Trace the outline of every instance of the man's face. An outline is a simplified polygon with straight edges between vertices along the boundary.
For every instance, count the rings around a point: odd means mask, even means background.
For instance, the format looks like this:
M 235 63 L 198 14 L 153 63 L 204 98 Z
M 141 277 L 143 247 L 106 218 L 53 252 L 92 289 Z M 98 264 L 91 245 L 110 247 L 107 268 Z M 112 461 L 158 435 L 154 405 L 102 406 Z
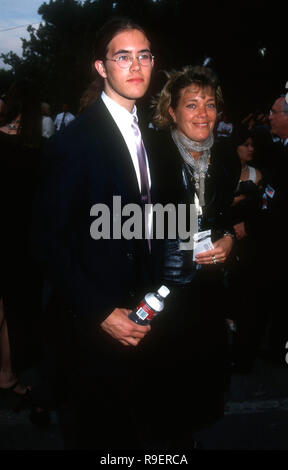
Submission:
M 270 124 L 272 133 L 278 136 L 282 139 L 286 139 L 288 136 L 288 112 L 284 113 L 283 111 L 283 107 L 285 99 L 286 98 L 282 97 L 276 100 L 271 109 L 269 117 Z
M 141 66 L 135 58 L 146 52 L 150 52 L 150 43 L 144 34 L 140 30 L 127 30 L 118 34 L 110 41 L 106 55 L 106 59 L 116 59 L 121 55 L 129 55 L 135 59 L 127 69 L 121 69 L 118 63 L 110 60 L 102 61 L 96 60 L 95 67 L 98 72 L 104 79 L 104 90 L 107 95 L 119 104 L 131 111 L 136 99 L 141 98 L 145 93 L 149 85 L 153 64 L 146 66 Z

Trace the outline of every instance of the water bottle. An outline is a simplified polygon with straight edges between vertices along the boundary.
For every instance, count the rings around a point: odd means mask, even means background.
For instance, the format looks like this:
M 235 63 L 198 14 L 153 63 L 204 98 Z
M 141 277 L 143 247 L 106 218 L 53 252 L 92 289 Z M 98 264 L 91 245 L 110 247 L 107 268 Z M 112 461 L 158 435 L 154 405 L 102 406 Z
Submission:
M 148 325 L 153 319 L 156 315 L 164 309 L 164 299 L 169 295 L 170 291 L 166 286 L 162 285 L 156 293 L 152 292 L 147 293 L 144 298 L 137 306 L 129 315 L 129 318 L 136 323 L 142 325 Z

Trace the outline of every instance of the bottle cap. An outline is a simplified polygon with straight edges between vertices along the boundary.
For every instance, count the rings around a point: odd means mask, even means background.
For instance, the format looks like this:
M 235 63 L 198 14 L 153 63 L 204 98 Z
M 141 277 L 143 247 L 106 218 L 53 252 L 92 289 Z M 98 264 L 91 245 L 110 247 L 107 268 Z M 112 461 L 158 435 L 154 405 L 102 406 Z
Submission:
M 169 295 L 170 291 L 166 286 L 162 285 L 158 290 L 159 295 L 163 298 L 165 298 Z

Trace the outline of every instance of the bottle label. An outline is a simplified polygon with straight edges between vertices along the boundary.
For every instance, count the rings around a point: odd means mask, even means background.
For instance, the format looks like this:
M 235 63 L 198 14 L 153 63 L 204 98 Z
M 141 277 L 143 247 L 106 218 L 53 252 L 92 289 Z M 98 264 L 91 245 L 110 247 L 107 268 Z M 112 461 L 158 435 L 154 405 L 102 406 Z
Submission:
M 138 317 L 142 320 L 146 320 L 151 321 L 153 318 L 155 314 L 155 311 L 148 306 L 145 301 L 141 301 L 137 308 L 136 312 L 135 312 Z

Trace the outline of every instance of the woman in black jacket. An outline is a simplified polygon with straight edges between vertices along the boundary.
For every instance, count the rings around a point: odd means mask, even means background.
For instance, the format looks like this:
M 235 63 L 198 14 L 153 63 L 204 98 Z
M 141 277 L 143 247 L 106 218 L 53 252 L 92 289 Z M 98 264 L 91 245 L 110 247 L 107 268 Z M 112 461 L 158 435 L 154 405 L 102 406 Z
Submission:
M 162 342 L 163 362 L 169 358 L 169 373 L 160 379 L 166 384 L 165 400 L 170 401 L 169 421 L 166 425 L 174 428 L 174 447 L 190 448 L 193 432 L 211 424 L 224 415 L 224 385 L 225 337 L 224 314 L 225 292 L 223 284 L 224 266 L 232 250 L 234 236 L 230 216 L 230 208 L 240 172 L 239 162 L 230 158 L 224 147 L 213 146 L 213 131 L 222 97 L 217 78 L 212 70 L 204 67 L 185 67 L 181 72 L 172 72 L 158 99 L 154 122 L 158 129 L 150 139 L 154 156 L 154 180 L 158 181 L 159 200 L 165 205 L 169 203 L 176 207 L 178 224 L 176 237 L 165 240 L 165 252 L 163 282 L 170 287 L 171 293 L 167 300 L 167 312 L 155 320 L 154 329 L 159 327 L 163 330 Z M 204 250 L 196 254 L 196 247 L 192 240 L 195 231 L 205 237 Z M 183 224 L 193 229 L 186 240 L 182 235 Z M 183 206 L 186 210 L 187 221 L 183 220 Z

